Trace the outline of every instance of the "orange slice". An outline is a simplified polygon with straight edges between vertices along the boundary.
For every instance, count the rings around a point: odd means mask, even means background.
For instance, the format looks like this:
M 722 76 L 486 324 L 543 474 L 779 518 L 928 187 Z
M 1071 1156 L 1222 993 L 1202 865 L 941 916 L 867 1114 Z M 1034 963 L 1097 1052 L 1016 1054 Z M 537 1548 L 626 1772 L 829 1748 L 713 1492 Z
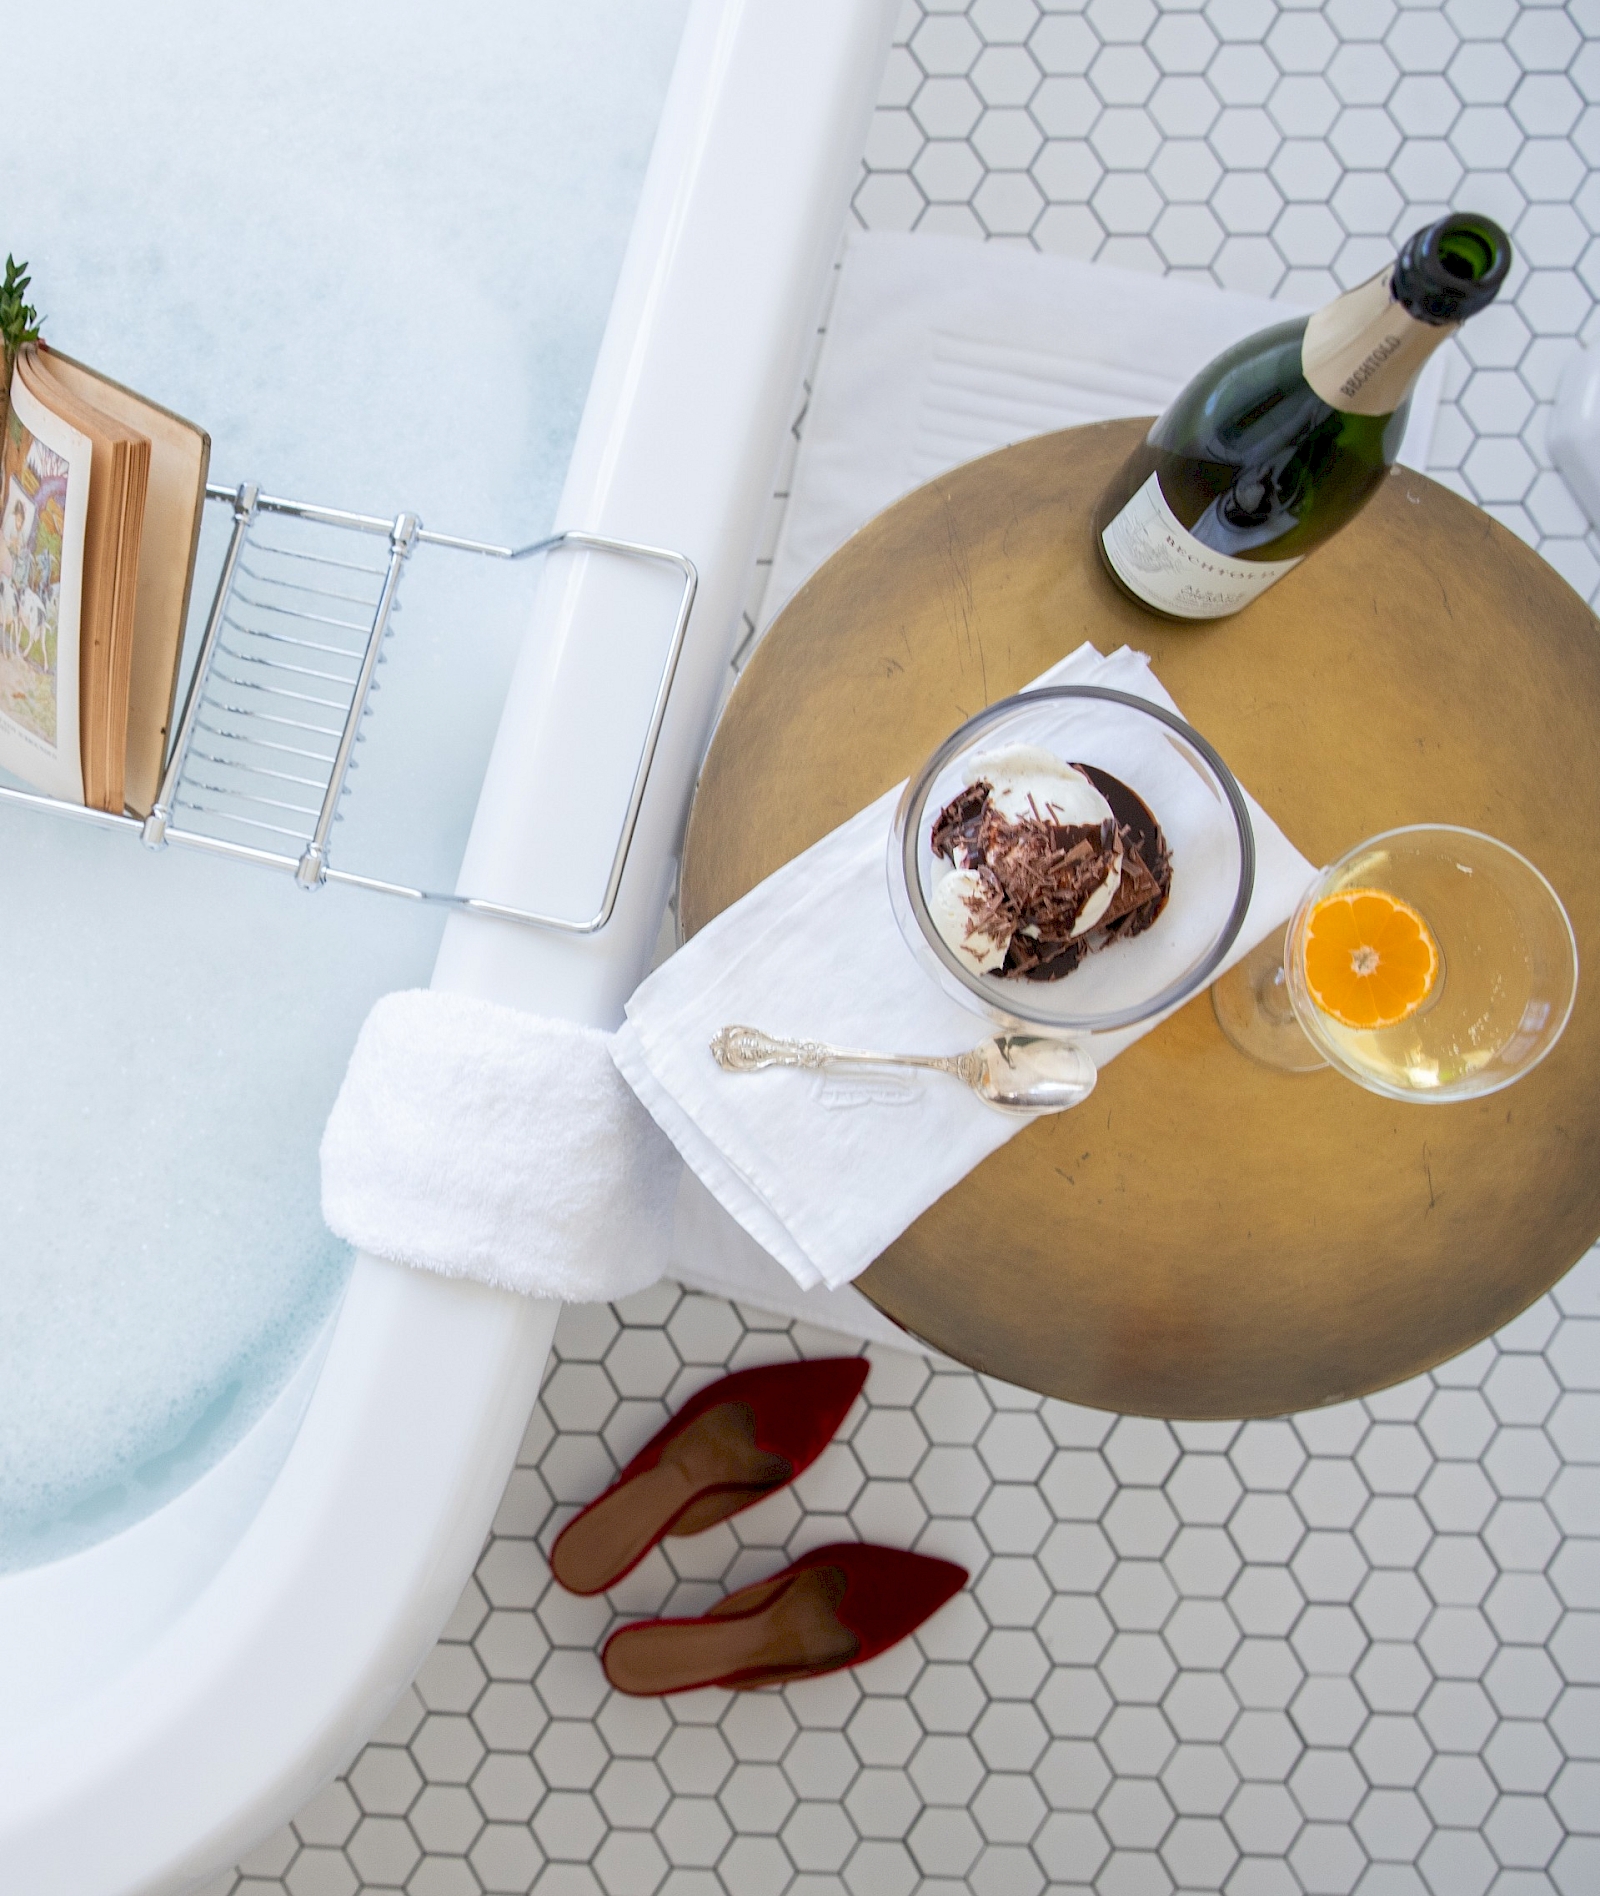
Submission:
M 1435 989 L 1441 966 L 1439 950 L 1422 916 L 1406 902 L 1380 889 L 1353 888 L 1325 897 L 1313 906 L 1305 927 L 1303 962 L 1307 986 L 1316 1005 L 1338 1023 L 1354 1029 L 1375 1029 L 1397 1025 L 1415 1012 Z

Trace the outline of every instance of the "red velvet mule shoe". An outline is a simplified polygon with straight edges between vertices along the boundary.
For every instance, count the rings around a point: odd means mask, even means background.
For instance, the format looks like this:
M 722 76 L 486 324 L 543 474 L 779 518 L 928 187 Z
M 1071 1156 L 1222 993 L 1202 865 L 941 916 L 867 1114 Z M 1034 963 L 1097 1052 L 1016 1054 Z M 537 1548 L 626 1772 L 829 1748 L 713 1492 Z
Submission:
M 559 1583 L 578 1594 L 594 1594 L 611 1586 L 635 1566 L 661 1537 L 698 1533 L 792 1481 L 828 1444 L 866 1379 L 869 1365 L 863 1357 L 843 1357 L 778 1364 L 735 1372 L 698 1393 L 625 1468 L 615 1483 L 564 1527 L 551 1552 L 551 1568 Z
M 943 1560 L 879 1546 L 843 1543 L 815 1549 L 775 1576 L 734 1593 L 701 1618 L 642 1621 L 620 1628 L 607 1642 L 601 1659 L 608 1679 L 621 1692 L 641 1696 L 661 1695 L 713 1685 L 736 1690 L 776 1684 L 863 1663 L 910 1634 L 967 1583 L 966 1569 Z

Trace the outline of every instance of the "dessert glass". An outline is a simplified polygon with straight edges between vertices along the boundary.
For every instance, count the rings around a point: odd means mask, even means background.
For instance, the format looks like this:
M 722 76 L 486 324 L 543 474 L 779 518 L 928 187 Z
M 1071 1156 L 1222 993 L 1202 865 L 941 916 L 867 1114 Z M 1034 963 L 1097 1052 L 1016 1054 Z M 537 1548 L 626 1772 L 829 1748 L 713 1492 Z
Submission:
M 1576 995 L 1577 951 L 1571 924 L 1555 891 L 1536 868 L 1512 848 L 1476 831 L 1452 826 L 1421 825 L 1387 831 L 1356 846 L 1318 874 L 1286 929 L 1268 940 L 1213 985 L 1213 1004 L 1222 1029 L 1240 1050 L 1283 1071 L 1312 1071 L 1328 1065 L 1377 1094 L 1420 1103 L 1445 1103 L 1491 1094 L 1521 1078 L 1551 1052 L 1570 1018 Z M 1423 1003 L 1403 1021 L 1384 1027 L 1352 1029 L 1319 1007 L 1307 982 L 1304 959 L 1307 926 L 1314 906 L 1330 895 L 1366 887 L 1397 897 L 1421 914 L 1438 947 L 1441 969 Z
M 1217 752 L 1174 712 L 1130 694 L 1102 687 L 1067 685 L 1034 689 L 994 704 L 965 723 L 940 745 L 906 786 L 891 829 L 887 864 L 890 898 L 900 930 L 920 965 L 953 999 L 1003 1025 L 1023 1025 L 1070 1038 L 1129 1027 L 1176 1007 L 1210 982 L 1240 931 L 1254 886 L 1255 842 L 1243 793 Z M 1119 778 L 1145 802 L 1165 832 L 1173 864 L 1172 892 L 1164 911 L 1145 933 L 1110 943 L 1060 979 L 1043 982 L 976 971 L 942 940 L 930 907 L 933 887 L 951 865 L 931 852 L 930 830 L 941 809 L 968 782 L 967 767 L 977 755 L 1015 745 L 1036 745 L 1069 762 L 1093 765 Z

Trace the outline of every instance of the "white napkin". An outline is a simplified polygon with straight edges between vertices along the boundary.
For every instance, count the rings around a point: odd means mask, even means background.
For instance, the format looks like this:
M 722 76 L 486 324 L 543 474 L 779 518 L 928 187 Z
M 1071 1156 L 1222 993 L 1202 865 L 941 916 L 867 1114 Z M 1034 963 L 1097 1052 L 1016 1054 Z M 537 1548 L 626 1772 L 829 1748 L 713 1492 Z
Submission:
M 712 1034 L 728 1023 L 872 1050 L 954 1053 L 978 1043 L 990 1029 L 983 1018 L 945 995 L 913 959 L 892 916 L 886 870 L 887 835 L 902 786 L 897 786 L 725 911 L 657 970 L 632 997 L 612 1054 L 623 1074 L 698 1177 L 751 1236 L 803 1285 L 840 1286 L 857 1275 L 927 1207 L 1021 1128 L 948 1077 L 900 1070 L 722 1072 L 708 1051 Z M 1229 965 L 1286 918 L 1315 871 L 1257 805 L 1247 798 L 1257 847 L 1256 891 Z M 1124 648 L 1107 659 L 1086 643 L 1035 682 L 1104 684 L 1176 710 L 1143 655 Z M 1156 1023 L 1094 1038 L 1089 1051 L 1102 1066 Z M 1160 814 L 1182 828 L 1182 814 L 1168 798 Z M 1196 778 L 1176 795 L 1209 797 Z M 1182 854 L 1174 844 L 1176 875 L 1184 874 Z
M 1208 284 L 1034 253 L 1024 248 L 937 235 L 855 232 L 848 241 L 760 616 L 766 624 L 814 569 L 875 514 L 909 491 L 962 462 L 1035 435 L 1088 422 L 1160 412 L 1193 374 L 1224 348 L 1263 327 L 1306 313 L 1302 305 L 1220 290 Z M 1450 344 L 1432 357 L 1418 384 L 1399 458 L 1410 467 L 1425 468 L 1446 367 Z

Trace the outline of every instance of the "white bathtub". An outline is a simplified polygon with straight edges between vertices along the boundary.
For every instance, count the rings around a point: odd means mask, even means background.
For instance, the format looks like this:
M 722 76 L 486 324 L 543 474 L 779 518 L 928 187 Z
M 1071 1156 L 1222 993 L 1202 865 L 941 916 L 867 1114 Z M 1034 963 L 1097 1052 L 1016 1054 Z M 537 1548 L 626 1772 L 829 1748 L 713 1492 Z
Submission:
M 331 1329 L 262 1424 L 192 1489 L 129 1531 L 71 1559 L 0 1579 L 0 1890 L 28 1896 L 115 1896 L 188 1890 L 230 1864 L 350 1760 L 426 1656 L 476 1561 L 538 1388 L 558 1309 L 360 1258 Z M 693 775 L 713 717 L 768 494 L 862 148 L 895 8 L 886 0 L 695 0 L 556 523 L 681 549 L 698 564 L 701 588 L 626 877 L 610 925 L 592 938 L 539 934 L 473 919 L 450 924 L 435 984 L 612 1026 L 654 941 Z M 472 837 L 463 885 L 528 906 L 583 902 L 584 879 L 610 859 L 615 809 L 597 795 L 590 824 L 569 833 L 574 887 L 552 889 L 540 798 L 580 758 L 598 786 L 626 787 L 670 620 L 656 579 L 609 562 L 568 561 L 547 573 L 509 698 Z

